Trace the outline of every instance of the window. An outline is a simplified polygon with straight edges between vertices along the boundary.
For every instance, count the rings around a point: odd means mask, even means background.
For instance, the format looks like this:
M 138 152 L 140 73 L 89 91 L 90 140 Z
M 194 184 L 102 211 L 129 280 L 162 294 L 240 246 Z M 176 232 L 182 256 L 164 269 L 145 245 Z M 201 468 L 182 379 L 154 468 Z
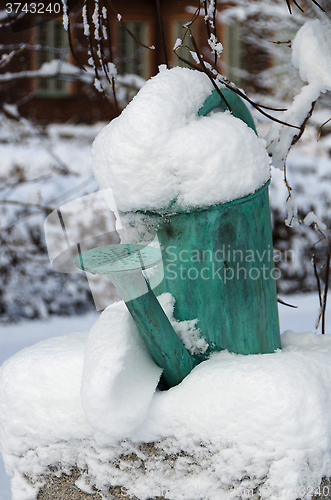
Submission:
M 244 45 L 242 39 L 242 30 L 241 23 L 233 18 L 229 23 L 225 25 L 225 59 L 226 75 L 228 79 L 232 81 L 238 86 L 240 86 L 242 81 L 243 68 L 243 61 Z
M 41 46 L 41 50 L 37 51 L 37 67 L 40 68 L 42 64 L 52 61 L 60 67 L 61 67 L 62 63 L 68 59 L 69 52 L 68 49 L 67 34 L 63 27 L 62 19 L 57 19 L 37 26 L 37 44 Z M 39 95 L 56 96 L 62 96 L 70 93 L 70 84 L 64 80 L 52 77 L 53 78 L 40 78 L 37 82 L 37 90 Z
M 147 58 L 147 49 L 143 47 L 137 42 L 132 37 L 126 30 L 122 24 L 118 24 L 118 60 L 117 65 L 119 74 L 134 74 L 146 78 L 148 77 Z M 148 27 L 146 22 L 136 22 L 132 21 L 126 23 L 127 28 L 131 31 L 136 38 L 138 40 L 147 45 L 147 39 Z
M 288 42 L 290 43 L 270 44 L 273 48 L 271 56 L 273 71 L 272 91 L 280 95 L 288 97 L 290 94 L 290 97 L 295 90 L 295 87 L 299 84 L 301 88 L 301 80 L 296 78 L 295 73 L 292 71 L 293 67 L 291 63 L 291 51 L 290 46 L 296 34 L 296 30 L 293 28 L 279 26 L 277 33 L 272 33 L 269 38 L 271 40 L 283 42 Z

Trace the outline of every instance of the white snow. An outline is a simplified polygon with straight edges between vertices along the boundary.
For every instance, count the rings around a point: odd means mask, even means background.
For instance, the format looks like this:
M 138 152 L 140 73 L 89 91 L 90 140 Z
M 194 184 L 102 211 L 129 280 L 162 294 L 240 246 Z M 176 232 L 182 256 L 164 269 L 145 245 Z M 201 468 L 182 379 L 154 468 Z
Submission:
M 62 15 L 64 29 L 68 32 L 69 24 L 68 8 L 66 0 L 62 0 L 63 8 L 63 17 Z
M 0 412 L 1 424 L 1 440 L 4 452 L 9 451 L 16 453 L 21 450 L 25 453 L 39 442 L 55 442 L 72 438 L 82 439 L 94 433 L 88 424 L 81 404 L 80 391 L 83 363 L 83 354 L 87 333 L 72 333 L 65 336 L 51 338 L 19 352 L 3 365 L 1 381 L 1 407 Z M 10 442 L 4 436 L 9 432 L 11 436 Z
M 92 21 L 94 25 L 95 29 L 94 32 L 94 36 L 95 40 L 100 40 L 99 27 L 100 29 L 99 22 L 99 5 L 98 1 L 96 1 L 94 11 L 92 15 Z
M 210 47 L 213 54 L 215 54 L 216 53 L 218 57 L 220 57 L 222 52 L 223 52 L 223 47 L 221 43 L 221 42 L 218 41 L 216 37 L 212 32 L 208 40 L 208 43 Z
M 99 79 L 95 78 L 94 83 L 94 87 L 100 92 L 104 91 L 103 90 L 101 82 Z
M 107 435 L 120 439 L 132 432 L 146 417 L 149 404 L 152 399 L 162 371 L 155 363 L 145 346 L 142 337 L 138 335 L 135 325 L 122 300 L 108 308 L 91 330 L 86 342 L 81 390 L 83 407 L 88 421 L 93 423 L 94 428 L 98 431 L 96 438 L 104 442 Z
M 313 332 L 297 333 L 286 330 L 282 336 L 282 351 L 267 355 L 243 356 L 224 352 L 215 354 L 195 368 L 182 383 L 166 392 L 155 390 L 161 371 L 151 359 L 123 303 L 119 302 L 106 309 L 89 332 L 65 334 L 59 326 L 61 334 L 24 349 L 5 362 L 0 370 L 0 442 L 7 469 L 12 476 L 13 500 L 34 500 L 41 484 L 37 478 L 51 465 L 62 464 L 64 470 L 74 464 L 88 469 L 98 487 L 104 491 L 111 482 L 125 485 L 130 493 L 147 498 L 152 491 L 177 500 L 229 500 L 235 497 L 246 498 L 248 490 L 258 486 L 260 497 L 270 500 L 308 498 L 323 476 L 331 476 L 331 337 Z M 217 113 L 197 119 L 197 111 L 211 91 L 210 83 L 199 73 L 180 68 L 169 71 L 164 69 L 148 83 L 121 116 L 100 133 L 95 145 L 96 174 L 101 188 L 113 187 L 120 210 L 167 207 L 175 199 L 179 205 L 192 207 L 218 203 L 252 192 L 263 184 L 270 175 L 264 144 L 244 124 L 227 113 Z M 330 27 L 315 24 L 307 26 L 296 39 L 298 65 L 301 76 L 309 81 L 287 116 L 299 119 L 298 109 L 309 109 L 312 97 L 324 91 L 329 84 L 329 68 L 318 81 L 313 75 L 315 62 L 309 54 L 313 44 L 329 58 Z M 173 302 L 168 294 L 160 299 L 179 335 L 190 349 L 205 348 L 194 321 L 177 323 L 172 316 Z M 281 308 L 296 317 L 292 325 L 283 322 L 282 329 L 313 329 L 311 296 L 298 299 L 285 297 L 287 301 L 306 303 L 298 311 Z M 139 447 L 141 440 L 158 440 L 158 456 L 152 461 Z M 117 465 L 123 450 L 129 456 L 135 453 L 146 461 L 144 469 L 129 461 Z M 279 128 L 273 144 L 280 138 L 282 143 L 292 138 Z M 323 224 L 312 212 L 304 222 Z M 273 150 L 275 163 L 284 153 L 283 147 Z M 237 165 L 231 156 L 232 147 L 243 163 Z M 233 182 L 246 192 L 239 194 L 229 187 Z M 29 485 L 23 474 L 29 475 L 38 482 Z M 313 310 L 318 310 L 318 300 L 315 294 Z M 234 173 L 227 170 L 232 161 L 235 168 Z M 289 211 L 296 212 L 293 202 Z M 79 484 L 84 488 L 84 477 Z M 195 154 L 200 162 L 194 163 Z
M 111 306 L 102 314 L 89 332 L 58 336 L 38 343 L 19 352 L 3 364 L 0 373 L 0 404 L 1 448 L 8 473 L 12 475 L 13 500 L 35 499 L 39 488 L 38 477 L 49 465 L 61 462 L 64 469 L 75 463 L 88 468 L 101 490 L 110 484 L 109 474 L 113 475 L 115 484 L 125 484 L 129 492 L 144 496 L 158 488 L 168 492 L 168 498 L 184 499 L 229 500 L 236 494 L 245 499 L 245 491 L 260 485 L 261 498 L 295 500 L 301 490 L 309 491 L 318 486 L 322 476 L 331 474 L 330 452 L 331 448 L 331 337 L 310 333 L 285 332 L 282 336 L 282 350 L 273 354 L 245 356 L 225 352 L 213 354 L 209 360 L 198 365 L 182 383 L 166 392 L 154 391 L 161 371 L 152 361 L 123 303 L 119 302 Z M 291 324 L 290 317 L 299 330 L 308 325 L 303 314 L 317 313 L 318 299 L 316 295 L 292 297 L 288 300 L 301 306 L 298 311 L 281 306 L 283 328 Z M 146 469 L 142 472 L 130 462 L 119 469 L 107 463 L 123 453 L 136 453 L 147 460 Z M 140 440 L 158 441 L 159 467 L 155 468 L 139 448 Z M 37 480 L 35 485 L 28 485 L 22 477 L 26 472 Z M 173 463 L 163 457 L 180 453 L 182 458 Z M 164 306 L 172 302 L 167 295 L 163 298 Z
M 331 90 L 331 26 L 329 21 L 325 22 L 315 20 L 313 21 L 308 21 L 301 27 L 296 35 L 292 45 L 292 63 L 299 71 L 300 76 L 303 81 L 308 82 L 295 97 L 290 107 L 284 112 L 280 118 L 287 123 L 298 127 L 301 125 L 311 109 L 312 103 L 320 97 L 320 94 Z M 294 136 L 299 132 L 298 128 L 290 127 L 276 123 L 273 123 L 266 137 L 269 152 L 272 156 L 272 162 L 275 167 L 282 169 Z
M 199 58 L 196 52 L 192 51 L 190 51 L 190 53 L 194 61 L 198 64 L 200 63 Z
M 115 77 L 117 74 L 117 69 L 114 63 L 110 62 L 109 62 L 107 67 L 108 69 L 108 73 L 110 77 Z
M 176 49 L 182 45 L 182 39 L 178 38 L 177 38 L 173 48 L 174 51 L 176 51 Z
M 158 75 L 150 79 L 119 116 L 100 132 L 94 143 L 92 152 L 95 176 L 100 189 L 112 188 L 118 209 L 124 211 L 165 208 L 174 202 L 181 207 L 201 207 L 226 202 L 250 194 L 263 185 L 270 178 L 269 161 L 264 140 L 257 138 L 253 131 L 241 120 L 233 117 L 230 113 L 211 113 L 205 117 L 198 117 L 197 113 L 214 88 L 204 73 L 179 67 L 168 70 L 162 66 Z
M 331 26 L 329 22 L 322 22 L 317 20 L 306 22 L 302 28 L 298 32 L 292 44 L 292 63 L 299 71 L 302 81 L 317 85 L 322 93 L 331 89 Z
M 193 320 L 181 321 L 176 320 L 173 315 L 174 311 L 175 301 L 174 297 L 169 293 L 164 293 L 158 297 L 159 302 L 166 313 L 174 329 L 188 351 L 192 354 L 205 353 L 209 346 L 205 338 L 201 336 L 201 332 L 199 328 L 196 328 L 197 318 Z
M 21 349 L 52 336 L 61 336 L 69 333 L 73 331 L 81 331 L 93 325 L 99 316 L 99 314 L 95 313 L 85 316 L 78 316 L 66 318 L 58 317 L 54 317 L 46 321 L 31 321 L 14 325 L 4 326 L 0 326 L 0 365 L 7 359 Z M 306 328 L 313 330 L 318 307 L 318 297 L 315 293 L 296 296 L 287 296 L 286 299 L 289 303 L 300 306 L 298 309 L 292 309 L 284 306 L 280 306 L 280 317 L 281 331 L 288 329 L 302 331 Z M 0 500 L 12 500 L 9 477 L 5 472 L 1 457 L 0 455 Z M 327 314 L 327 330 L 331 332 L 331 324 Z
M 87 16 L 87 7 L 85 4 L 82 9 L 82 15 L 84 27 L 84 35 L 88 37 L 90 34 L 90 29 Z
M 319 219 L 314 212 L 310 211 L 306 216 L 303 221 L 304 224 L 308 225 L 312 224 L 316 224 L 321 231 L 325 231 L 327 228 L 327 226 L 322 222 Z

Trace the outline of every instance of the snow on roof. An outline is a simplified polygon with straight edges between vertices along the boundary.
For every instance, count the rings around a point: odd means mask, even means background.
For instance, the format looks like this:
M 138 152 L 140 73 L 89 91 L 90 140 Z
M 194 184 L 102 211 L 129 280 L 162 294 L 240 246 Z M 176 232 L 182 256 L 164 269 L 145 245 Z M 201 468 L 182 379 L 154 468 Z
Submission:
M 269 161 L 264 140 L 257 138 L 253 131 L 242 121 L 234 117 L 228 112 L 216 112 L 198 118 L 198 111 L 214 88 L 207 76 L 200 72 L 178 67 L 168 70 L 161 66 L 159 74 L 149 80 L 123 112 L 99 133 L 93 145 L 94 171 L 100 189 L 112 188 L 118 208 L 123 211 L 165 208 L 175 201 L 182 207 L 202 207 L 227 202 L 252 193 L 263 185 L 269 178 Z

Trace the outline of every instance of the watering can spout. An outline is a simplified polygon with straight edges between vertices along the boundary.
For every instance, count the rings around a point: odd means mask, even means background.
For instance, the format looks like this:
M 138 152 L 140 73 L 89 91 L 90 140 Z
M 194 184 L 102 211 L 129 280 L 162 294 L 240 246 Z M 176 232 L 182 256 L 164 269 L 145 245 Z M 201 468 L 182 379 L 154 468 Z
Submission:
M 169 387 L 177 385 L 190 373 L 194 366 L 194 358 L 189 353 L 181 341 L 178 336 L 152 290 L 150 288 L 147 293 L 133 300 L 125 303 L 137 327 L 156 363 L 163 368 L 163 377 Z
M 85 271 L 100 274 L 106 274 L 121 295 L 148 349 L 155 361 L 163 370 L 163 379 L 167 388 L 177 385 L 190 373 L 194 366 L 194 359 L 182 343 L 157 299 L 144 275 L 141 270 L 155 266 L 161 259 L 161 252 L 155 248 L 133 245 L 120 244 L 96 248 L 78 255 L 75 260 L 76 266 Z

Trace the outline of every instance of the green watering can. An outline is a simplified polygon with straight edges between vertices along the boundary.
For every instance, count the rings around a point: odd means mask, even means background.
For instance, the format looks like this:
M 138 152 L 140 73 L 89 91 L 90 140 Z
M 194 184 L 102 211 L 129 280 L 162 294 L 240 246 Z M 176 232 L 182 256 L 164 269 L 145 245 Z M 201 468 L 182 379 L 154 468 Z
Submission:
M 141 271 L 156 265 L 162 257 L 155 248 L 138 245 L 115 245 L 90 250 L 76 257 L 75 264 L 83 270 L 107 275 L 117 288 L 126 304 L 150 352 L 157 364 L 163 368 L 163 377 L 167 387 L 171 387 L 181 382 L 196 365 L 208 357 L 211 352 L 227 349 L 231 352 L 242 354 L 272 353 L 281 347 L 279 329 L 271 222 L 268 194 L 268 182 L 254 193 L 224 204 L 188 211 L 171 208 L 171 213 L 157 212 L 141 212 L 146 225 L 156 229 L 162 252 L 164 279 L 153 291 Z M 182 344 L 155 296 L 169 291 L 175 298 L 174 316 L 179 321 L 198 319 L 197 326 L 210 347 L 204 355 L 191 355 Z M 234 116 L 241 119 L 256 132 L 253 120 L 243 101 L 234 93 L 226 88 L 221 90 Z M 203 116 L 216 109 L 227 110 L 227 105 L 215 89 L 197 114 Z M 96 258 L 103 253 L 101 261 Z

